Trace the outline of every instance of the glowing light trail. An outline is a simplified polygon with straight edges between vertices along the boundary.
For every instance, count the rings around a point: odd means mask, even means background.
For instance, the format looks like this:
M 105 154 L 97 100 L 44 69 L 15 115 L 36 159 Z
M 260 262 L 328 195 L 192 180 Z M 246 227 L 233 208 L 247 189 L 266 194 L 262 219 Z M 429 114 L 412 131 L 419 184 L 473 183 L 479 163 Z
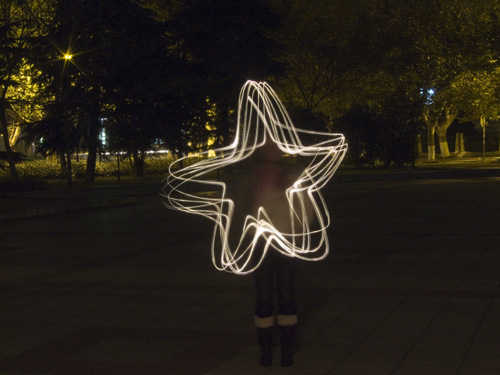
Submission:
M 182 158 L 171 164 L 164 189 L 165 205 L 170 208 L 207 217 L 215 223 L 212 239 L 212 261 L 217 269 L 242 274 L 250 273 L 258 267 L 269 250 L 278 251 L 287 256 L 308 260 L 322 260 L 328 253 L 329 247 L 326 229 L 330 224 L 330 217 L 320 190 L 334 174 L 345 154 L 347 146 L 343 135 L 324 132 L 315 132 L 295 127 L 282 103 L 272 88 L 265 82 L 248 81 L 241 89 L 237 115 L 237 124 L 234 142 L 229 146 L 215 150 L 216 157 L 203 159 L 184 167 L 187 158 Z M 239 208 L 232 199 L 227 198 L 225 183 L 220 181 L 203 180 L 203 176 L 225 166 L 242 161 L 264 146 L 268 140 L 274 142 L 281 152 L 311 158 L 310 162 L 285 192 L 288 207 L 282 207 L 287 213 L 287 225 L 282 225 L 270 215 L 266 206 L 259 206 L 255 215 L 246 214 L 241 230 L 236 227 L 236 239 L 231 235 L 234 211 Z M 200 194 L 194 191 L 217 191 L 217 194 Z M 308 137 L 317 141 L 307 142 Z M 202 156 L 208 156 L 206 151 Z

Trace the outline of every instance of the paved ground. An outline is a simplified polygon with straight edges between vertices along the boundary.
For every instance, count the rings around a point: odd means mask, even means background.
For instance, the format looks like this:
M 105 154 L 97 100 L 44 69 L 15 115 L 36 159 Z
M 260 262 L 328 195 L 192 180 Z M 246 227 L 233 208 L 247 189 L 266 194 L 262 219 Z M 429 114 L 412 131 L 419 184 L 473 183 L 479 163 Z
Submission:
M 213 268 L 209 256 L 210 223 L 201 218 L 166 210 L 154 194 L 141 194 L 121 206 L 100 210 L 88 210 L 6 221 L 0 225 L 0 374 L 114 374 L 118 375 L 191 374 L 294 374 L 419 375 L 434 374 L 485 375 L 500 374 L 500 246 L 499 241 L 500 177 L 459 178 L 343 183 L 333 181 L 324 192 L 334 221 L 329 233 L 333 251 L 326 260 L 316 263 L 301 262 L 298 273 L 299 336 L 295 367 L 260 368 L 257 364 L 258 351 L 253 330 L 253 291 L 251 278 L 222 273 Z

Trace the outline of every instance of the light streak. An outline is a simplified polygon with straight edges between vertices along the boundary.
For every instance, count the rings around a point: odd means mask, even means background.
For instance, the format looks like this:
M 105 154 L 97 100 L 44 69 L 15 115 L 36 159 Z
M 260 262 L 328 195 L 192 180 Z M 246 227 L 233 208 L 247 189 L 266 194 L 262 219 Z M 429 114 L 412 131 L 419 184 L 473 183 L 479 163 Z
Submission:
M 347 150 L 347 145 L 342 134 L 312 131 L 295 127 L 282 103 L 272 88 L 264 82 L 247 81 L 241 89 L 239 100 L 235 138 L 231 145 L 215 150 L 216 157 L 208 158 L 208 151 L 198 155 L 207 157 L 188 165 L 189 157 L 181 158 L 171 164 L 163 192 L 166 206 L 173 209 L 204 216 L 215 223 L 211 243 L 212 261 L 217 269 L 245 275 L 255 270 L 261 263 L 268 251 L 278 251 L 286 256 L 307 260 L 320 260 L 325 258 L 329 250 L 329 245 L 326 230 L 330 223 L 329 214 L 320 190 L 335 173 Z M 231 235 L 234 214 L 238 207 L 234 200 L 228 198 L 226 182 L 203 179 L 205 175 L 212 173 L 218 169 L 247 159 L 257 150 L 265 145 L 269 139 L 284 153 L 310 157 L 310 162 L 285 192 L 288 207 L 284 207 L 288 224 L 283 226 L 272 218 L 267 207 L 261 206 L 254 212 L 247 213 L 241 228 Z M 211 194 L 201 194 L 196 192 L 211 192 Z M 307 142 L 309 138 L 316 140 Z

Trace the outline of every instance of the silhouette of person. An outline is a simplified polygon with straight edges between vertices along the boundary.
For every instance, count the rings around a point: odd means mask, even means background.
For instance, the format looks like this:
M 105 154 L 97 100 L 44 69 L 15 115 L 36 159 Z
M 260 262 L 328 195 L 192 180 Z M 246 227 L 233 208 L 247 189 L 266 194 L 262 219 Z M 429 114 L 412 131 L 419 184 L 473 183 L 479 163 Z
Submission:
M 280 334 L 281 350 L 281 366 L 293 366 L 295 331 L 297 321 L 297 310 L 294 295 L 295 267 L 295 258 L 284 255 L 270 246 L 260 266 L 254 272 L 254 278 L 256 294 L 255 322 L 257 337 L 261 349 L 260 366 L 271 366 L 273 354 L 272 345 L 275 321 L 274 307 L 275 295 L 277 298 L 277 322 Z M 263 207 L 272 225 L 282 233 L 289 233 L 291 229 L 289 206 L 286 196 L 286 189 L 292 184 L 291 175 L 282 160 L 283 153 L 272 140 L 268 140 L 258 151 L 257 165 L 253 169 L 253 214 L 255 214 L 259 207 Z M 266 243 L 265 239 L 261 237 L 258 241 L 259 250 L 263 251 Z

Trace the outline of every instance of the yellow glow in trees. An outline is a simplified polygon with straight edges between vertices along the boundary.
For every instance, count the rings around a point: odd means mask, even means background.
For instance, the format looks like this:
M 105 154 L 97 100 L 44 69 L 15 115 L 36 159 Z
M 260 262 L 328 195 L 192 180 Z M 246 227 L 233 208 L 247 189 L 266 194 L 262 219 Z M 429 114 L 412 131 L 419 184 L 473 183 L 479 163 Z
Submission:
M 327 255 L 329 246 L 326 230 L 330 223 L 329 214 L 320 190 L 334 174 L 345 154 L 347 146 L 343 135 L 324 132 L 315 132 L 295 127 L 282 103 L 272 88 L 265 82 L 248 81 L 241 89 L 238 108 L 235 139 L 230 146 L 216 150 L 216 157 L 203 159 L 182 168 L 186 158 L 178 160 L 171 165 L 164 189 L 165 205 L 170 208 L 204 216 L 213 221 L 215 225 L 212 239 L 212 261 L 217 269 L 242 274 L 250 273 L 260 265 L 268 250 L 278 251 L 287 256 L 308 260 L 321 260 Z M 239 162 L 249 157 L 257 150 L 265 145 L 267 141 L 271 141 L 284 153 L 309 157 L 311 160 L 292 185 L 285 190 L 288 207 L 281 208 L 288 213 L 289 221 L 285 231 L 275 224 L 264 207 L 259 207 L 256 214 L 247 213 L 241 228 L 232 228 L 234 211 L 239 208 L 232 199 L 227 198 L 225 182 L 204 180 L 205 175 L 227 165 Z M 219 191 L 216 196 L 208 194 L 196 194 L 194 191 Z M 316 139 L 308 143 L 306 139 Z M 234 234 L 239 240 L 234 241 Z M 233 235 L 229 241 L 231 230 Z

